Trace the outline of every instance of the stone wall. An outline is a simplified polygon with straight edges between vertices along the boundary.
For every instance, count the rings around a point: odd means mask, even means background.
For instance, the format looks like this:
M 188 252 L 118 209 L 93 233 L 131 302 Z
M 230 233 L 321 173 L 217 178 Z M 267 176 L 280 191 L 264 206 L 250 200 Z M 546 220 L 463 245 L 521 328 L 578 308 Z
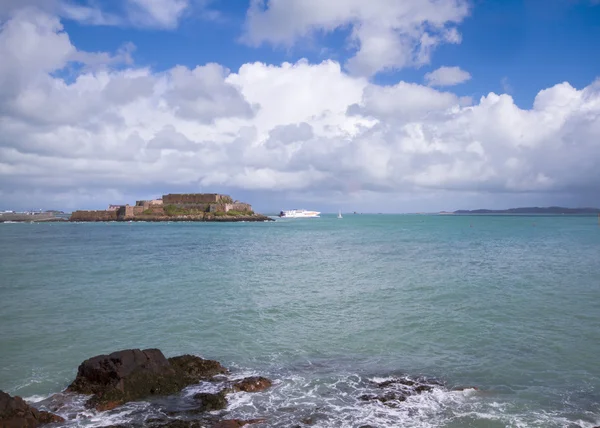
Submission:
M 144 210 L 149 208 L 152 206 L 160 206 L 164 205 L 162 199 L 157 199 L 153 200 L 140 200 L 136 201 L 136 205 L 134 206 L 140 206 L 144 207 Z
M 142 206 L 131 206 L 127 205 L 122 207 L 117 211 L 117 218 L 120 220 L 125 220 L 130 219 L 142 213 L 146 209 Z
M 212 194 L 169 194 L 167 195 L 163 195 L 162 200 L 164 205 L 179 205 L 202 204 L 207 204 L 223 202 L 228 202 L 232 200 L 228 195 Z
M 247 212 L 252 211 L 252 205 L 244 203 L 239 203 L 235 203 L 221 204 L 216 204 L 210 205 L 210 212 L 227 212 L 231 210 L 241 212 Z
M 97 211 L 75 211 L 71 214 L 70 221 L 116 221 L 118 218 L 117 214 L 119 214 L 117 210 L 110 211 L 106 210 L 99 210 Z
M 209 211 L 211 206 L 215 205 L 214 204 L 202 203 L 203 204 L 193 203 L 190 203 L 186 204 L 169 204 L 167 205 L 172 205 L 178 208 L 190 210 L 201 211 Z

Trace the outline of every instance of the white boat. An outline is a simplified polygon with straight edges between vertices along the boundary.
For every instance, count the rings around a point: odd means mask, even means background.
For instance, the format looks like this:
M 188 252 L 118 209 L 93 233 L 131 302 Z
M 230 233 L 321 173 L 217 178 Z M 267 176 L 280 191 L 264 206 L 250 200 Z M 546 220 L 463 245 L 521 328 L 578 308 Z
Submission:
M 320 212 L 301 209 L 294 209 L 292 210 L 280 211 L 279 217 L 284 218 L 316 218 L 320 216 Z
M 341 210 L 340 210 L 337 217 L 338 219 L 342 219 L 343 218 L 341 212 Z

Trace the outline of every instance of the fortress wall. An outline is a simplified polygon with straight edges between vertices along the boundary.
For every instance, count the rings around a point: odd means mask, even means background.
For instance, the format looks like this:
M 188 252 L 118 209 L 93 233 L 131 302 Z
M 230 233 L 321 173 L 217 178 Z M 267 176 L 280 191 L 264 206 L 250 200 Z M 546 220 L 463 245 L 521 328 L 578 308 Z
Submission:
M 162 200 L 164 205 L 168 205 L 171 204 L 175 205 L 186 204 L 200 204 L 204 203 L 208 204 L 221 202 L 223 200 L 232 200 L 229 196 L 225 195 L 215 194 L 169 194 L 167 195 L 163 195 Z
M 110 211 L 106 210 L 99 210 L 97 211 L 76 211 L 71 214 L 70 221 L 116 221 L 118 211 L 114 210 Z

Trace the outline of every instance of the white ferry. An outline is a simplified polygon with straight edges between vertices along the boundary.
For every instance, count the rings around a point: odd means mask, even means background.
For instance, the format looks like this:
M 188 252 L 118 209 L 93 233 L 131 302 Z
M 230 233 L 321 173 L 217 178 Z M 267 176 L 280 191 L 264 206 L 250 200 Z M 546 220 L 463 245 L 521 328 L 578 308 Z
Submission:
M 279 215 L 279 217 L 284 218 L 315 218 L 320 217 L 320 212 L 314 211 L 310 211 L 302 209 L 292 209 L 294 210 L 281 211 Z

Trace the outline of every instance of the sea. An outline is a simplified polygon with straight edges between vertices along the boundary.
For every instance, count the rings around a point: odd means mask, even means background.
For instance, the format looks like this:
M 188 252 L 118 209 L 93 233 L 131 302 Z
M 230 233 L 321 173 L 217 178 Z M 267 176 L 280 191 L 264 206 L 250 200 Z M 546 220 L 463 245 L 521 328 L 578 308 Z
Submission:
M 51 395 L 61 391 L 74 379 L 80 362 L 93 356 L 131 348 L 160 348 L 167 357 L 190 354 L 217 360 L 230 369 L 232 378 L 259 374 L 273 380 L 273 386 L 264 392 L 231 394 L 228 407 L 217 414 L 230 419 L 266 418 L 258 427 L 545 427 L 590 428 L 600 424 L 600 223 L 596 216 L 392 215 L 331 214 L 312 219 L 284 219 L 262 223 L 36 223 L 0 224 L 0 389 L 43 409 Z M 77 400 L 57 413 L 67 418 L 65 427 L 98 427 L 116 424 L 133 424 L 177 406 L 195 392 L 215 388 L 210 384 L 197 384 L 166 401 L 132 403 L 108 412 L 89 411 Z M 429 389 L 401 400 L 364 399 L 382 392 L 382 381 L 407 378 L 430 385 Z

